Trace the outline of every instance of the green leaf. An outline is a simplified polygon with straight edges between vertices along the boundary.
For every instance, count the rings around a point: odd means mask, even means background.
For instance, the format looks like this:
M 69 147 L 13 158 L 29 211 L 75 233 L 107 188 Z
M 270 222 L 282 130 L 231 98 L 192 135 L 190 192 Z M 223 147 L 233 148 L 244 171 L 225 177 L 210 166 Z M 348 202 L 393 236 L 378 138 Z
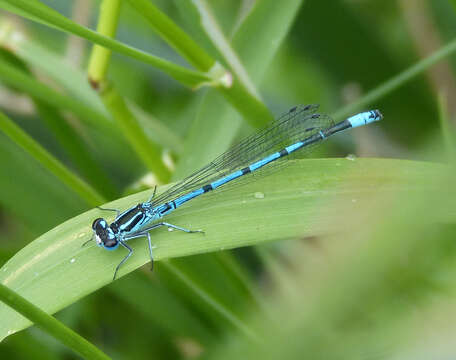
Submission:
M 312 354 L 311 359 L 417 358 L 416 354 L 429 353 L 424 358 L 438 358 L 442 352 L 441 343 L 453 351 L 452 338 L 454 331 L 454 296 L 456 288 L 455 264 L 456 252 L 454 211 L 456 202 L 454 168 L 432 165 L 436 171 L 427 175 L 416 172 L 413 181 L 405 185 L 402 191 L 384 178 L 385 184 L 377 183 L 378 193 L 366 198 L 353 197 L 357 204 L 350 209 L 343 201 L 338 204 L 339 218 L 326 218 L 326 224 L 332 229 L 339 227 L 337 233 L 329 229 L 326 235 L 282 244 L 282 257 L 274 255 L 288 266 L 280 266 L 286 280 L 268 294 L 267 301 L 277 321 L 271 321 L 260 314 L 252 314 L 249 324 L 258 330 L 263 342 L 257 345 L 235 336 L 207 358 L 214 359 L 234 359 L 240 355 L 247 359 L 298 359 L 304 354 Z M 422 341 L 432 333 L 432 342 Z M 390 176 L 386 166 L 384 175 Z M 383 175 L 377 174 L 379 180 Z
M 371 193 L 389 193 L 393 190 L 410 192 L 409 184 L 419 178 L 431 177 L 445 168 L 440 165 L 400 160 L 358 159 L 327 159 L 290 161 L 290 165 L 282 171 L 230 191 L 223 191 L 199 198 L 166 217 L 167 222 L 191 229 L 204 229 L 205 234 L 188 234 L 177 231 L 170 232 L 165 229 L 158 229 L 152 233 L 155 260 L 160 260 L 263 243 L 267 241 L 300 238 L 339 231 L 340 221 L 333 221 L 335 216 L 342 216 L 345 214 L 334 214 L 333 201 L 341 200 L 345 207 L 356 206 L 356 201 Z M 54 313 L 99 288 L 111 282 L 115 267 L 127 253 L 122 249 L 112 252 L 104 251 L 93 242 L 82 248 L 82 244 L 92 238 L 91 224 L 95 218 L 106 217 L 108 221 L 113 221 L 113 214 L 94 209 L 63 223 L 40 237 L 21 250 L 0 269 L 0 281 L 48 313 Z M 0 339 L 31 325 L 28 321 L 7 307 L 0 306 Z M 136 251 L 119 272 L 120 277 L 149 262 L 146 239 L 134 239 L 129 244 Z M 152 194 L 151 190 L 120 199 L 105 205 L 109 208 L 126 209 L 139 202 L 147 200 Z M 416 185 L 414 191 L 426 190 Z
M 83 338 L 50 315 L 38 308 L 28 301 L 4 285 L 0 283 L 0 300 L 24 316 L 33 321 L 42 329 L 61 342 L 69 347 L 73 350 L 86 358 L 95 359 L 110 359 L 105 354 Z

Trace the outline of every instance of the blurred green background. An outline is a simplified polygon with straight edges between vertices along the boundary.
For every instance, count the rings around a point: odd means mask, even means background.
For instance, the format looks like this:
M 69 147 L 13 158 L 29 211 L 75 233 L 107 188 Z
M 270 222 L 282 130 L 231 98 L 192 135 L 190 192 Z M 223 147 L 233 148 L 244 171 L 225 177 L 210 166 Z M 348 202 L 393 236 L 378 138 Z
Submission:
M 359 156 L 422 161 L 415 172 L 404 171 L 400 191 L 393 187 L 375 197 L 375 188 L 359 209 L 363 214 L 359 226 L 342 236 L 332 233 L 323 238 L 308 236 L 302 239 L 173 260 L 171 269 L 158 262 L 152 277 L 147 266 L 97 291 L 59 312 L 56 317 L 114 358 L 134 359 L 253 358 L 365 359 L 452 358 L 456 356 L 451 337 L 455 315 L 453 270 L 456 234 L 453 172 L 450 165 L 453 160 L 456 57 L 451 55 L 418 76 L 376 99 L 367 108 L 380 108 L 385 118 L 380 124 L 331 139 L 314 154 L 317 158 Z M 157 6 L 214 58 L 226 66 L 226 60 L 200 22 L 196 4 L 205 4 L 227 39 L 231 41 L 264 103 L 275 117 L 298 103 L 318 103 L 322 112 L 334 115 L 456 38 L 456 2 L 447 0 L 382 1 L 378 0 L 284 1 L 283 8 L 296 8 L 285 13 L 263 6 L 264 15 L 254 14 L 262 1 L 153 1 Z M 154 186 L 147 177 L 149 170 L 131 145 L 101 99 L 87 84 L 87 69 L 92 43 L 2 10 L 0 20 L 0 109 L 17 125 L 109 201 Z M 209 87 L 190 89 L 154 67 L 113 52 L 107 78 L 138 119 L 146 134 L 164 150 L 177 169 L 170 179 L 178 180 L 254 129 L 217 90 Z M 91 207 L 8 137 L 0 131 L 0 264 L 4 264 L 19 250 L 45 232 Z M 127 1 L 123 1 L 115 39 L 183 66 L 190 67 Z M 33 327 L 6 338 L 0 346 L 2 359 L 71 359 L 77 355 L 41 331 Z M 66 1 L 41 1 L 82 25 L 96 29 L 100 0 Z M 14 77 L 12 70 L 76 101 L 80 113 L 31 93 L 21 77 Z M 246 336 L 207 301 L 207 297 L 214 298 L 235 314 L 256 336 Z M 251 15 L 269 19 L 272 28 L 242 28 Z M 372 179 L 388 178 L 389 166 L 368 173 Z M 177 268 L 204 293 L 193 290 L 175 273 Z M 327 221 L 338 223 L 345 208 L 334 202 L 335 216 Z M 272 29 L 280 29 L 284 36 L 261 36 Z M 250 48 L 264 52 L 250 54 Z

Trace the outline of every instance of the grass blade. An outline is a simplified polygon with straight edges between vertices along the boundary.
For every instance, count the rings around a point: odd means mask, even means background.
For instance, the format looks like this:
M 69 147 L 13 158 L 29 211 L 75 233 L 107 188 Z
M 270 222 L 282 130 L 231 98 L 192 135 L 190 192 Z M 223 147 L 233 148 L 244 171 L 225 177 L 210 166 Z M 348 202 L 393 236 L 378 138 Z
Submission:
M 150 1 L 144 0 L 128 1 L 140 14 L 146 18 L 151 26 L 178 52 L 194 66 L 202 72 L 217 74 L 216 79 L 229 79 L 232 75 L 227 73 L 223 66 L 217 62 L 211 57 L 168 17 L 153 5 Z M 261 126 L 271 119 L 271 115 L 269 111 L 260 100 L 256 92 L 244 81 L 236 76 L 231 80 L 226 80 L 225 86 L 220 86 L 216 89 L 221 92 L 230 103 L 234 107 L 241 113 L 252 126 Z
M 85 104 L 71 97 L 63 95 L 33 78 L 2 60 L 0 60 L 0 79 L 9 85 L 15 87 L 32 96 L 59 109 L 68 109 L 80 118 L 83 119 L 90 119 L 89 121 L 106 123 L 106 120 L 102 114 L 85 105 Z
M 188 287 L 191 292 L 195 294 L 205 302 L 223 318 L 235 328 L 237 329 L 244 335 L 251 340 L 257 342 L 260 340 L 254 330 L 249 327 L 245 322 L 229 309 L 219 302 L 206 291 L 202 289 L 182 271 L 177 267 L 169 263 L 164 263 L 163 266 L 178 279 Z
M 203 72 L 209 72 L 215 66 L 215 60 L 211 57 L 189 36 L 180 28 L 166 15 L 157 8 L 152 2 L 145 0 L 128 0 L 129 3 L 136 11 L 147 19 L 149 23 L 159 35 L 193 66 Z
M 0 300 L 36 324 L 36 325 L 49 334 L 66 345 L 74 351 L 87 358 L 94 359 L 111 359 L 93 345 L 63 324 L 22 297 L 4 285 L 0 283 Z
M 452 162 L 456 161 L 456 137 L 454 128 L 452 125 L 448 112 L 448 102 L 446 97 L 444 94 L 440 94 L 438 98 L 439 112 L 439 117 L 441 129 L 442 136 L 444 141 L 445 148 L 448 159 Z
M 336 121 L 345 118 L 359 110 L 364 108 L 372 104 L 393 92 L 425 71 L 430 67 L 439 61 L 450 55 L 456 51 L 456 39 L 455 39 L 432 54 L 407 69 L 399 74 L 388 80 L 376 88 L 370 91 L 357 101 L 344 107 L 332 115 Z
M 214 80 L 207 74 L 187 69 L 160 58 L 134 48 L 105 36 L 101 35 L 96 32 L 78 24 L 68 19 L 52 9 L 35 0 L 2 0 L 44 21 L 65 32 L 73 34 L 81 37 L 100 45 L 153 66 L 161 70 L 185 85 L 192 87 L 202 86 L 206 83 Z
M 108 87 L 101 90 L 101 96 L 106 107 L 111 113 L 116 120 L 133 149 L 153 173 L 160 183 L 167 183 L 170 177 L 170 171 L 161 160 L 162 158 L 160 148 L 150 141 L 133 114 L 128 107 L 126 103 L 114 86 L 108 85 Z
M 267 241 L 286 239 L 337 232 L 331 225 L 340 223 L 329 221 L 334 215 L 330 202 L 340 198 L 345 206 L 356 206 L 352 199 L 359 199 L 372 192 L 410 191 L 409 184 L 417 178 L 430 177 L 443 170 L 443 166 L 434 164 L 395 160 L 358 159 L 354 161 L 342 159 L 292 161 L 285 170 L 248 184 L 234 191 L 226 191 L 196 200 L 189 206 L 169 215 L 167 221 L 184 227 L 205 230 L 205 235 L 158 230 L 153 233 L 154 257 L 159 260 L 263 243 Z M 94 219 L 107 214 L 97 209 L 93 209 L 61 224 L 25 247 L 4 265 L 0 272 L 0 282 L 28 299 L 48 313 L 54 313 L 84 296 L 111 282 L 115 267 L 125 255 L 124 251 L 109 252 L 103 251 L 94 244 L 82 248 L 81 245 L 92 237 L 91 225 Z M 119 275 L 123 276 L 148 262 L 149 258 L 146 242 L 141 238 L 130 242 L 135 252 L 121 269 Z M 0 306 L 0 338 L 4 338 L 10 329 L 21 330 L 30 323 L 7 308 Z M 152 190 L 122 198 L 104 206 L 110 208 L 125 209 L 150 197 Z M 253 196 L 262 191 L 264 198 Z
M 0 112 L 0 129 L 9 137 L 32 156 L 46 168 L 83 199 L 84 199 L 89 206 L 94 206 L 99 205 L 104 202 L 104 198 L 89 185 L 70 171 L 61 163 L 36 142 L 5 115 Z
M 264 0 L 256 3 L 233 36 L 232 45 L 235 52 L 244 66 L 254 84 L 258 84 L 266 68 L 289 29 L 302 1 L 297 0 L 281 3 L 271 0 Z M 193 154 L 184 161 L 179 162 L 175 176 L 180 177 L 212 160 L 212 157 L 222 153 L 230 146 L 242 123 L 241 119 L 215 91 L 210 89 L 207 94 L 197 118 L 185 143 L 185 152 Z M 270 114 L 262 118 L 266 121 L 271 119 Z M 243 101 L 242 97 L 238 97 L 234 101 Z M 217 127 L 214 124 L 214 118 L 218 119 Z M 259 33 L 257 29 L 268 29 Z M 253 43 L 247 39 L 256 39 Z M 205 139 L 205 143 L 201 143 L 201 139 Z

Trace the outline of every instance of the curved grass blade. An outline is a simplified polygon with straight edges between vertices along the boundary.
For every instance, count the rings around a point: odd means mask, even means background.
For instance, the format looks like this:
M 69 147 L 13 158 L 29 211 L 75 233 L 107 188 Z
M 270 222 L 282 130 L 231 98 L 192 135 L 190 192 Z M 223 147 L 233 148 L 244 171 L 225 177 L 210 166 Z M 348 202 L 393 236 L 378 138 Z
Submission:
M 456 39 L 455 39 L 439 49 L 429 56 L 416 63 L 408 68 L 367 93 L 357 101 L 344 107 L 331 115 L 336 121 L 342 119 L 352 113 L 373 103 L 386 96 L 416 77 L 425 71 L 430 67 L 446 57 L 452 54 L 456 51 Z
M 356 206 L 352 199 L 359 199 L 371 192 L 411 191 L 409 184 L 418 178 L 435 176 L 436 172 L 442 171 L 443 166 L 409 161 L 369 159 L 365 160 L 328 159 L 290 161 L 290 165 L 283 171 L 249 184 L 234 191 L 227 191 L 215 197 L 208 196 L 195 199 L 191 206 L 185 206 L 167 217 L 168 222 L 191 228 L 205 230 L 205 235 L 158 230 L 152 233 L 155 260 L 159 260 L 264 243 L 268 241 L 298 238 L 334 232 L 340 230 L 332 227 L 339 222 L 333 221 L 334 211 L 330 205 L 333 200 L 342 200 L 345 206 Z M 85 247 L 80 246 L 92 237 L 91 225 L 94 219 L 107 214 L 96 208 L 63 223 L 40 237 L 21 250 L 0 269 L 0 282 L 18 293 L 48 313 L 54 313 L 112 281 L 113 270 L 126 253 L 119 250 L 114 252 L 101 251 L 94 243 Z M 0 339 L 31 325 L 28 321 L 7 307 L 0 305 Z M 136 239 L 129 243 L 135 251 L 132 257 L 119 272 L 120 277 L 149 262 L 149 257 L 146 242 L 142 239 Z M 113 201 L 105 207 L 125 209 L 150 197 L 152 190 Z
M 100 350 L 56 319 L 37 307 L 4 285 L 0 283 L 0 300 L 21 314 L 35 323 L 43 330 L 76 352 L 87 358 L 94 359 L 111 359 Z

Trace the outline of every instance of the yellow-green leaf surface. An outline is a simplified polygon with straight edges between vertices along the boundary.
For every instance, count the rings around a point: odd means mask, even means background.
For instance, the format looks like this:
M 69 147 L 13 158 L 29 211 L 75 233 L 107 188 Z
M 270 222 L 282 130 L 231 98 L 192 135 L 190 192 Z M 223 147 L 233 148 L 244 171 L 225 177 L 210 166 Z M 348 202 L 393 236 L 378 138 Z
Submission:
M 444 165 L 398 160 L 364 159 L 320 159 L 316 160 L 290 160 L 290 165 L 266 177 L 258 177 L 244 186 L 204 196 L 191 202 L 166 217 L 166 221 L 189 229 L 203 229 L 205 234 L 188 234 L 163 228 L 153 231 L 152 238 L 155 246 L 154 255 L 157 260 L 259 244 L 267 241 L 299 238 L 337 232 L 341 222 L 332 220 L 345 216 L 341 209 L 353 210 L 371 193 L 390 195 L 398 191 L 409 192 L 430 190 L 421 187 L 419 179 L 432 178 L 438 172 L 444 171 Z M 115 251 L 104 251 L 92 242 L 84 248 L 80 246 L 92 236 L 91 224 L 96 217 L 106 217 L 110 222 L 115 216 L 110 212 L 93 209 L 69 220 L 46 233 L 21 250 L 0 269 L 0 281 L 45 311 L 54 313 L 84 296 L 111 282 L 115 267 L 127 253 L 121 248 Z M 0 304 L 0 335 L 1 339 L 30 325 L 28 321 L 4 304 Z M 149 262 L 146 240 L 136 239 L 128 243 L 136 251 L 126 264 L 120 269 L 119 277 Z M 104 206 L 111 208 L 125 209 L 149 198 L 153 191 L 147 191 L 111 202 Z M 339 204 L 335 212 L 335 200 Z M 347 227 L 354 221 L 347 221 Z M 362 221 L 362 213 L 357 221 Z

